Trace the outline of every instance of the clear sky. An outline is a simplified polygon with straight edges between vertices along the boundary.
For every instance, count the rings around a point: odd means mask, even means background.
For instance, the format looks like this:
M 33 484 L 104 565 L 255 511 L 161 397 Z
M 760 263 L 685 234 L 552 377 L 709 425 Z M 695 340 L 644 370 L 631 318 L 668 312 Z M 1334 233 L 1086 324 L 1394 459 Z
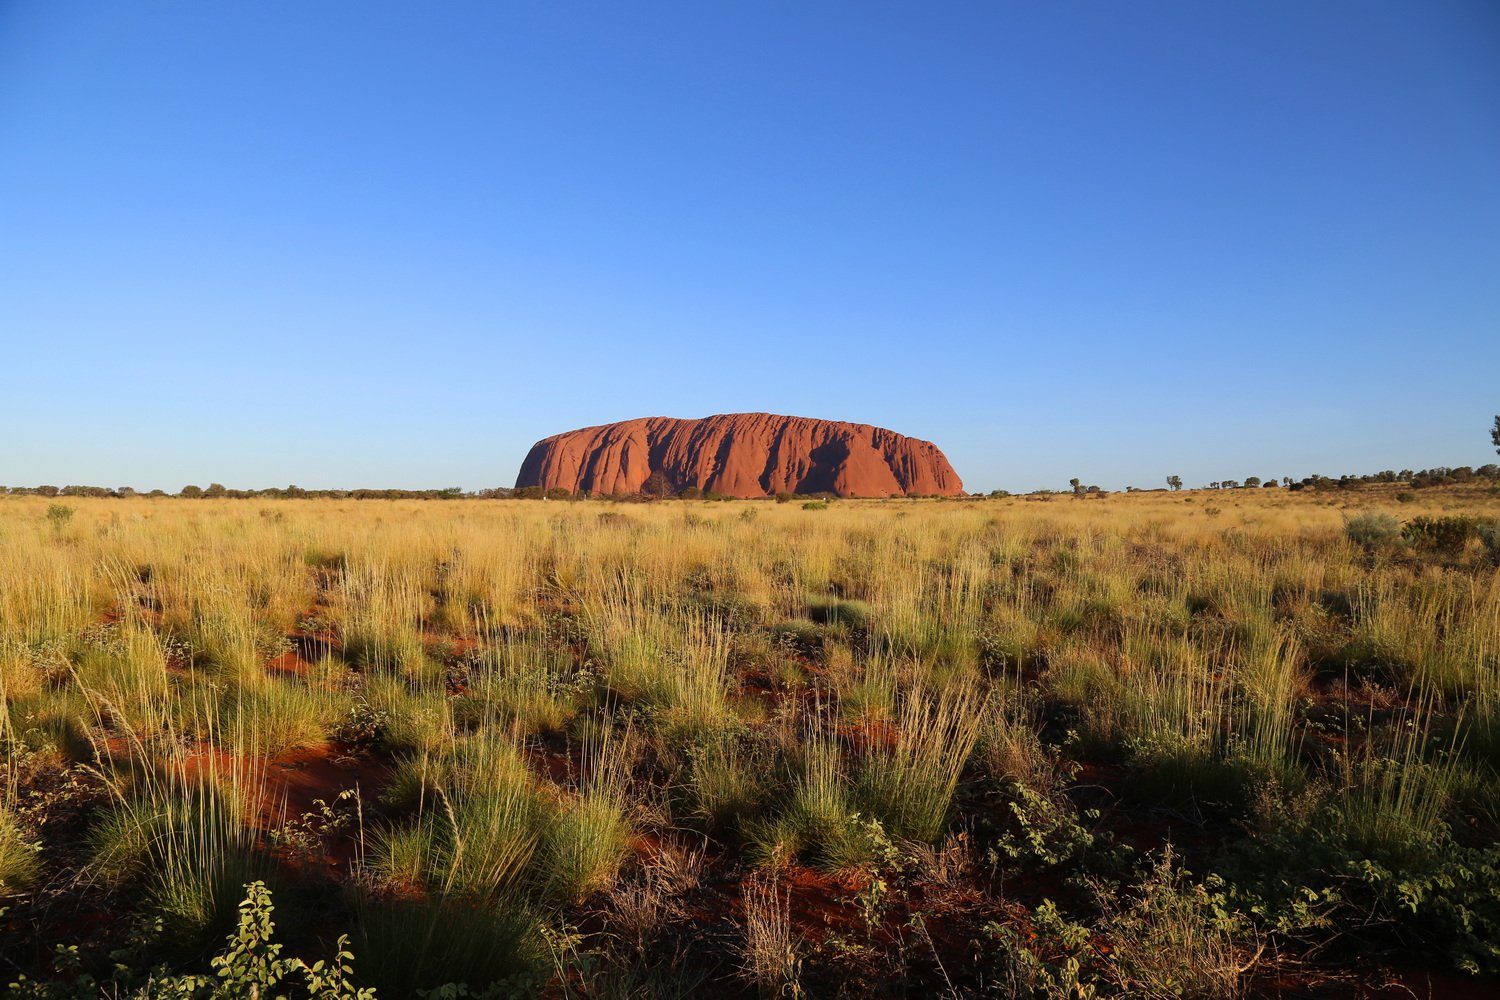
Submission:
M 565 2 L 76 2 L 0 0 L 0 484 L 479 487 L 510 484 L 531 442 L 554 432 L 623 418 L 758 410 L 874 423 L 939 443 L 970 489 L 1064 487 L 1072 476 L 1110 488 L 1260 477 L 1494 462 L 1488 435 L 1500 396 L 1500 3 L 1388 0 L 1209 3 Z

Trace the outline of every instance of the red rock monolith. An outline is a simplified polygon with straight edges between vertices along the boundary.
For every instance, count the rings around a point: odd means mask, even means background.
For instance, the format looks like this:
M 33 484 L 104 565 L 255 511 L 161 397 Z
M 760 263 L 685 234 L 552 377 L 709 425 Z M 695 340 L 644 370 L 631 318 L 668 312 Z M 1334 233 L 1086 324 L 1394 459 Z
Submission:
M 933 443 L 869 425 L 762 413 L 742 413 L 687 419 L 660 417 L 641 418 L 565 432 L 538 441 L 526 457 L 516 481 L 516 487 L 562 488 L 574 493 L 623 494 L 639 492 L 654 472 L 660 472 L 674 492 L 690 487 L 734 497 L 759 497 L 785 492 L 805 494 L 827 492 L 846 497 L 962 494 L 962 483 L 941 451 Z

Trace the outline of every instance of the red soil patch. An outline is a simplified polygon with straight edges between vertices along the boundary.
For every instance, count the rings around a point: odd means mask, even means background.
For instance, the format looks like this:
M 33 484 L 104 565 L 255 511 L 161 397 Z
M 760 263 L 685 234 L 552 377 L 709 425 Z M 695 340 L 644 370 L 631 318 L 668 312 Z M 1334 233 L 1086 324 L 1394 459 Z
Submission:
M 271 762 L 267 769 L 267 780 L 263 799 L 275 807 L 275 812 L 283 821 L 314 811 L 317 799 L 330 803 L 344 790 L 356 791 L 363 797 L 371 797 L 389 779 L 390 769 L 385 763 L 350 755 L 344 747 L 331 743 L 286 755 Z
M 893 749 L 900 739 L 900 730 L 891 723 L 878 720 L 867 720 L 856 723 L 839 726 L 837 732 L 839 738 L 844 740 L 855 753 L 866 753 L 878 749 Z
M 295 650 L 286 652 L 270 660 L 267 665 L 267 669 L 270 673 L 286 676 L 306 677 L 313 666 Z

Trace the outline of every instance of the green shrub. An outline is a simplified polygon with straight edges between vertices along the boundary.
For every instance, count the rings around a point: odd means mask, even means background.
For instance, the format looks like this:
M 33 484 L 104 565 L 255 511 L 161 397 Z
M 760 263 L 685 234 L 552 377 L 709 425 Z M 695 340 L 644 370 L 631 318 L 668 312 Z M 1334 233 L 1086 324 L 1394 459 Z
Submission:
M 869 628 L 873 614 L 872 608 L 865 601 L 853 600 L 824 599 L 809 603 L 808 616 L 815 623 L 832 626 L 841 625 L 857 631 L 863 631 Z
M 1492 561 L 1500 563 L 1500 519 L 1491 518 L 1481 522 L 1476 530 L 1488 556 Z
M 1392 515 L 1381 512 L 1366 512 L 1350 518 L 1345 523 L 1345 534 L 1348 539 L 1371 553 L 1389 550 L 1398 546 L 1403 536 L 1402 526 L 1399 520 Z
M 1202 883 L 1194 882 L 1178 863 L 1170 842 L 1142 881 L 1127 893 L 1106 893 L 1099 902 L 1103 915 L 1100 930 L 1114 942 L 1114 960 L 1108 972 L 1126 996 L 1225 998 L 1240 996 L 1241 968 L 1254 963 L 1245 961 L 1239 938 L 1246 933 L 1246 919 L 1232 908 L 1219 878 L 1211 877 Z
M 1466 516 L 1447 516 L 1443 517 L 1417 517 L 1407 524 L 1402 534 L 1413 547 L 1451 557 L 1461 555 L 1471 540 L 1478 536 L 1480 524 L 1477 518 Z

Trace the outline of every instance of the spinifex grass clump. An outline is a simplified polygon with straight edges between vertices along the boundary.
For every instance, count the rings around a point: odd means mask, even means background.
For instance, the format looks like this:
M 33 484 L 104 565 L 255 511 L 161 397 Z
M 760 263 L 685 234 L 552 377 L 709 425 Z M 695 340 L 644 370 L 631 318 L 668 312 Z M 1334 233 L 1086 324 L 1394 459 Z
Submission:
M 254 850 L 254 835 L 247 825 L 246 807 L 260 795 L 262 778 L 255 769 L 235 766 L 212 755 L 197 759 L 179 759 L 159 771 L 148 765 L 128 764 L 109 780 L 113 803 L 96 820 L 89 835 L 91 861 L 87 870 L 88 879 L 115 889 L 137 890 L 148 913 L 161 919 L 175 941 L 190 950 L 208 943 L 230 926 L 245 884 L 267 874 L 267 859 Z
M 900 711 L 894 719 L 894 731 L 886 738 L 872 740 L 857 768 L 856 797 L 868 814 L 880 821 L 891 836 L 934 843 L 946 827 L 953 793 L 980 733 L 985 710 L 984 698 L 971 686 L 956 684 L 940 692 L 915 687 L 907 691 Z
M 17 818 L 6 808 L 0 807 L 0 899 L 29 888 L 43 868 L 36 854 L 39 841 L 35 840 Z M 13 801 L 16 793 L 9 789 L 5 801 Z
M 523 987 L 535 982 L 528 976 L 547 955 L 536 917 L 524 908 L 510 903 L 489 904 L 443 898 L 427 901 L 397 900 L 366 900 L 357 905 L 353 946 L 360 957 L 359 980 L 374 986 L 379 997 L 418 996 L 451 983 L 466 984 L 479 994 L 492 984 L 518 980 Z
M 636 750 L 632 732 L 605 728 L 583 746 L 583 773 L 576 793 L 565 796 L 547 826 L 541 849 L 541 881 L 548 893 L 566 901 L 578 902 L 613 883 L 628 852 L 633 829 L 628 811 L 631 764 Z
M 800 751 L 801 760 L 789 762 L 793 769 L 785 802 L 773 817 L 754 819 L 746 823 L 745 836 L 753 859 L 767 867 L 780 867 L 798 858 L 829 873 L 860 867 L 875 857 L 875 847 L 868 824 L 856 811 L 847 760 L 837 742 L 827 735 L 811 735 Z
M 521 885 L 540 842 L 550 810 L 532 774 L 513 744 L 479 735 L 447 746 L 439 753 L 407 757 L 401 762 L 386 795 L 388 802 L 414 812 L 412 816 L 375 831 L 371 865 L 377 873 L 407 885 L 424 886 L 443 897 L 500 900 Z

